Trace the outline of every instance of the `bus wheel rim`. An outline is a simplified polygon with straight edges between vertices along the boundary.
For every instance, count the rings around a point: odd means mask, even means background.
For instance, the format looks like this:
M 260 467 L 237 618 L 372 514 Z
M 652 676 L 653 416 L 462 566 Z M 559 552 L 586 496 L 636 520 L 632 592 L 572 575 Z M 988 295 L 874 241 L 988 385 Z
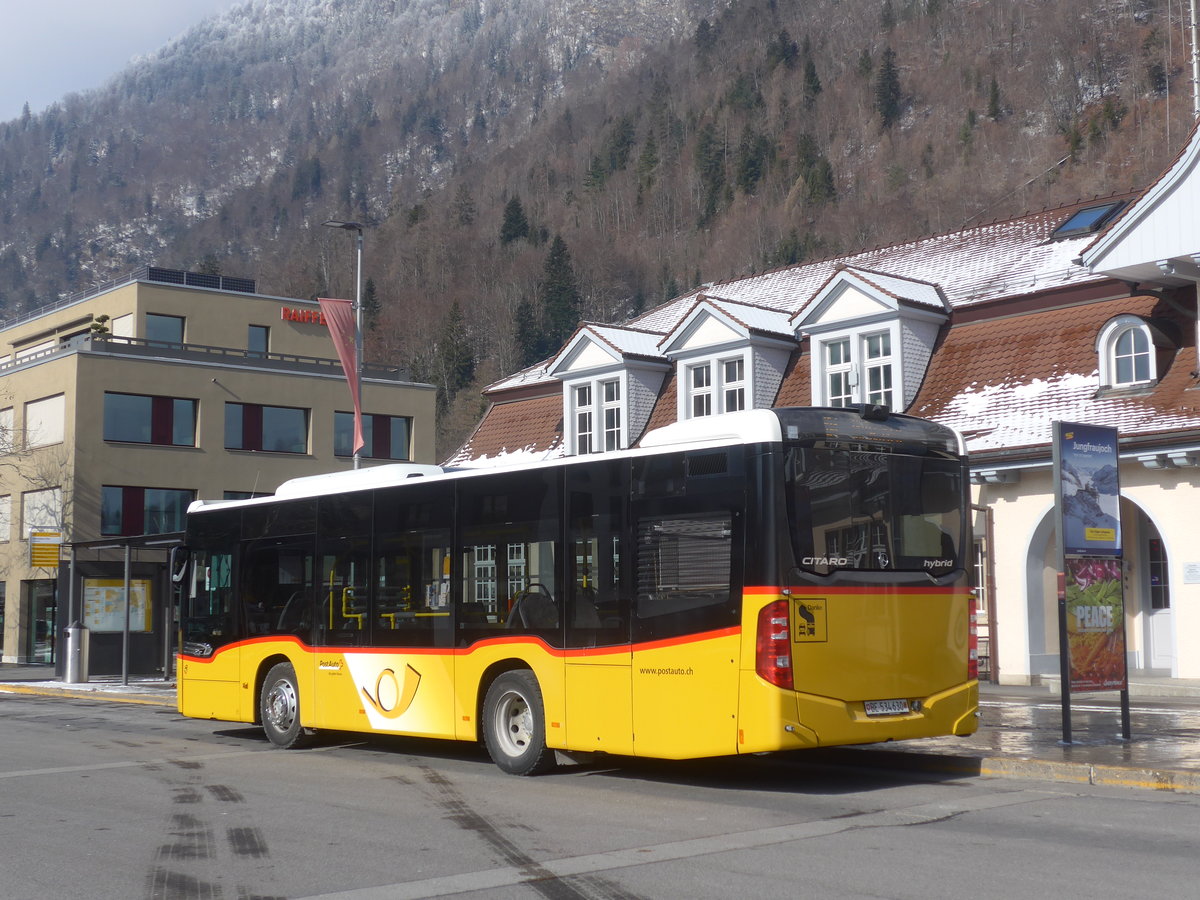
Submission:
M 496 733 L 502 750 L 511 757 L 519 757 L 527 751 L 533 740 L 534 727 L 532 711 L 528 702 L 520 693 L 510 692 L 503 696 L 497 706 L 496 721 Z
M 294 686 L 286 680 L 281 680 L 272 687 L 267 697 L 266 712 L 271 725 L 281 732 L 286 732 L 290 729 L 296 718 L 298 710 L 298 699 Z

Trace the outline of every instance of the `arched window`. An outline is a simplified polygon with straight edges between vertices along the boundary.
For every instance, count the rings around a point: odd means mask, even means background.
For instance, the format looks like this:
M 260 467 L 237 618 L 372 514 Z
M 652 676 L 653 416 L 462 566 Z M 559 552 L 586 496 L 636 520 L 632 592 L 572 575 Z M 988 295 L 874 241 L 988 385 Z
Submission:
M 1151 384 L 1158 378 L 1156 348 L 1164 339 L 1144 318 L 1132 315 L 1120 315 L 1111 320 L 1101 329 L 1096 348 L 1099 358 L 1100 388 L 1117 388 Z
M 1117 335 L 1114 347 L 1114 385 L 1122 385 L 1148 381 L 1151 376 L 1151 345 L 1144 329 L 1136 326 L 1131 326 L 1124 329 Z

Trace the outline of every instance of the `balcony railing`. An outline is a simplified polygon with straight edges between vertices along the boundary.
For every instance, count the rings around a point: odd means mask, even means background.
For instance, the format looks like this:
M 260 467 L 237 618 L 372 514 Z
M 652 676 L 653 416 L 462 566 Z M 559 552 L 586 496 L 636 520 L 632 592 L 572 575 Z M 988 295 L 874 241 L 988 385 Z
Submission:
M 77 352 L 149 358 L 161 358 L 212 365 L 246 367 L 292 373 L 333 374 L 340 377 L 344 374 L 340 361 L 336 359 L 271 352 L 260 352 L 241 349 L 106 335 L 89 335 L 79 336 L 46 349 L 24 355 L 0 364 L 0 375 L 21 367 L 42 362 L 55 357 Z M 407 371 L 397 366 L 363 365 L 363 379 L 401 382 L 409 380 Z
M 0 321 L 0 328 L 7 329 L 130 283 L 137 281 L 146 281 L 250 294 L 256 293 L 256 282 L 252 279 L 183 271 L 152 266 L 144 266 L 130 272 L 83 290 L 69 294 L 56 301 L 4 321 Z

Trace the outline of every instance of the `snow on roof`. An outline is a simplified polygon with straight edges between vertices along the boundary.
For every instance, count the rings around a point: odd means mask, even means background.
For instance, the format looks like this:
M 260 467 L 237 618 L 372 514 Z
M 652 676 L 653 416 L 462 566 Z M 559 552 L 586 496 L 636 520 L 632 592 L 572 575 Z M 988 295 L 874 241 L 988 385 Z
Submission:
M 595 324 L 586 326 L 623 353 L 660 357 L 656 343 L 673 331 L 704 297 L 749 327 L 770 333 L 789 334 L 791 329 L 780 328 L 776 315 L 791 316 L 801 311 L 839 270 L 845 269 L 900 298 L 943 310 L 947 302 L 951 309 L 969 307 L 1009 297 L 1105 279 L 1074 262 L 1095 236 L 1051 241 L 1050 236 L 1063 221 L 1092 200 L 949 233 L 794 266 L 697 288 L 619 326 Z M 548 360 L 489 385 L 487 393 L 553 383 Z
M 848 266 L 845 270 L 851 273 L 888 294 L 899 299 L 944 311 L 946 306 L 936 286 L 927 282 L 894 276 L 870 270 Z

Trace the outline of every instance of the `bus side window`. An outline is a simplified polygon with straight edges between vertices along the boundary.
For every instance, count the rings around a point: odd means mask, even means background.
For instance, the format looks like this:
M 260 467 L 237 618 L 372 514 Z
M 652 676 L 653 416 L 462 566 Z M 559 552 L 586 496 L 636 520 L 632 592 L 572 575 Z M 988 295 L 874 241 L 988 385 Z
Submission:
M 501 474 L 485 480 L 464 480 L 459 487 L 460 543 L 456 549 L 458 569 L 456 599 L 457 640 L 461 646 L 503 632 L 533 633 L 555 647 L 563 646 L 563 599 L 559 576 L 562 557 L 560 550 L 561 497 L 558 471 L 534 471 Z
M 566 611 L 567 646 L 575 648 L 616 645 L 629 642 L 628 598 L 621 593 L 622 548 L 621 535 L 627 516 L 629 491 L 628 462 L 601 461 L 572 467 L 564 474 L 567 505 L 567 556 Z
M 447 646 L 450 620 L 448 560 L 449 532 L 444 530 L 403 532 L 377 535 L 372 574 L 375 594 L 372 613 L 373 643 L 377 646 L 402 646 L 425 647 Z
M 735 540 L 735 514 L 729 511 L 710 513 L 685 513 L 648 516 L 637 521 L 637 559 L 634 640 L 655 639 L 729 626 L 736 623 L 738 603 L 734 593 L 741 586 L 732 583 Z
M 228 553 L 212 553 L 197 551 L 194 556 L 192 578 L 182 602 L 181 631 L 184 652 L 206 657 L 217 647 L 236 639 L 232 574 L 232 555 Z
M 311 539 L 286 539 L 265 539 L 244 542 L 239 582 L 245 631 L 248 636 L 291 634 L 310 642 L 313 621 L 312 602 L 312 548 Z

